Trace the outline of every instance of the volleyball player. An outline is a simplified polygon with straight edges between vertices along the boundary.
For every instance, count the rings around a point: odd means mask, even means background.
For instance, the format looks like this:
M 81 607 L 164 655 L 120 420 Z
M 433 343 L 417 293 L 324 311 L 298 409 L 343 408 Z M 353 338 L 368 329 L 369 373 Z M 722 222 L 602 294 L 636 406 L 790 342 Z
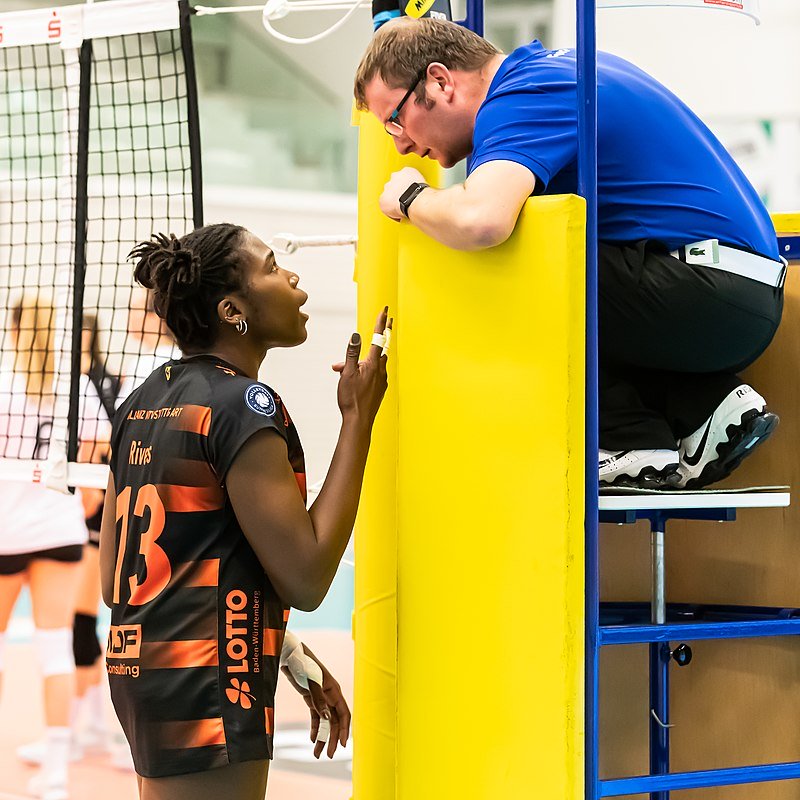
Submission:
M 123 373 L 116 397 L 117 406 L 159 366 L 169 360 L 181 356 L 165 323 L 155 312 L 152 293 L 141 287 L 136 287 L 132 292 L 129 302 L 127 326 L 127 340 L 125 348 L 128 354 L 123 365 Z
M 113 611 L 106 661 L 114 705 L 130 743 L 139 781 L 141 800 L 263 799 L 272 747 L 274 696 L 289 605 L 309 611 L 320 603 L 330 585 L 353 527 L 374 418 L 386 388 L 386 358 L 374 344 L 365 361 L 359 362 L 360 338 L 354 333 L 341 365 L 338 393 L 342 427 L 325 484 L 311 509 L 306 510 L 304 459 L 297 432 L 279 395 L 258 380 L 260 366 L 270 348 L 295 346 L 306 340 L 305 292 L 298 287 L 298 276 L 277 266 L 272 250 L 242 227 L 220 223 L 195 230 L 180 239 L 160 235 L 134 249 L 136 280 L 153 291 L 155 308 L 173 332 L 184 356 L 159 367 L 118 409 L 112 439 L 111 470 L 101 532 L 102 595 Z M 313 736 L 321 717 L 330 724 L 329 757 L 349 735 L 349 711 L 337 683 L 306 647 L 299 654 L 320 672 L 320 687 L 309 681 Z M 388 326 L 385 309 L 375 328 L 380 332 Z M 304 676 L 294 671 L 294 681 L 304 684 Z
M 104 752 L 107 745 L 104 680 L 104 665 L 101 658 L 103 652 L 97 633 L 97 612 L 100 601 L 99 534 L 102 512 L 102 492 L 91 490 L 83 492 L 88 540 L 84 548 L 74 613 L 72 645 L 75 662 L 75 699 L 71 715 L 72 738 L 70 748 L 71 761 L 81 760 L 85 751 Z M 109 371 L 101 346 L 98 321 L 95 314 L 84 311 L 82 325 L 81 358 L 80 373 L 86 377 L 101 404 L 107 418 L 113 418 L 121 379 Z M 30 765 L 41 765 L 46 759 L 46 739 L 17 747 L 17 756 Z M 104 443 L 93 448 L 91 461 L 107 463 L 108 445 Z M 76 727 L 83 717 L 85 729 L 79 737 Z
M 0 505 L 7 510 L 0 533 L 0 675 L 4 640 L 11 613 L 24 583 L 30 588 L 34 625 L 34 646 L 44 681 L 46 734 L 42 768 L 32 783 L 31 791 L 47 800 L 67 799 L 67 775 L 70 735 L 69 721 L 74 689 L 74 661 L 72 649 L 72 627 L 83 545 L 88 537 L 84 517 L 99 507 L 101 493 L 94 489 L 65 495 L 35 483 L 4 481 L 0 483 Z M 48 456 L 54 401 L 54 306 L 40 295 L 25 295 L 12 309 L 10 338 L 14 346 L 13 368 L 0 374 L 0 452 L 4 457 L 43 460 Z M 80 460 L 89 460 L 108 441 L 111 426 L 89 381 L 82 375 L 79 435 L 81 439 Z

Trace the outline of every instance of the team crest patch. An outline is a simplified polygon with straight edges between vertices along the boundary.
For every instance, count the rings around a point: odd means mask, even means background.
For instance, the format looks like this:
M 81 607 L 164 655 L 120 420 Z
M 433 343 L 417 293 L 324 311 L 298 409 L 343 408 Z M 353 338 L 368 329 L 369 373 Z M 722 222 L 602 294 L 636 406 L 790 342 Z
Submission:
M 252 384 L 245 390 L 244 397 L 246 405 L 254 412 L 265 416 L 272 416 L 276 410 L 275 400 L 270 393 L 264 386 L 257 384 Z

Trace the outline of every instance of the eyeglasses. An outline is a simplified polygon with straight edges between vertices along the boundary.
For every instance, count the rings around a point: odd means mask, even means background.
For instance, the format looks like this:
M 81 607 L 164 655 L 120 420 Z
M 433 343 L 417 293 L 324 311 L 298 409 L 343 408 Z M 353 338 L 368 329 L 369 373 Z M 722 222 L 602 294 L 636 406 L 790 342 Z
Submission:
M 402 125 L 397 121 L 401 110 L 404 105 L 414 92 L 420 81 L 427 75 L 427 65 L 418 75 L 414 82 L 384 123 L 384 127 L 387 133 L 394 137 L 403 135 L 404 129 Z

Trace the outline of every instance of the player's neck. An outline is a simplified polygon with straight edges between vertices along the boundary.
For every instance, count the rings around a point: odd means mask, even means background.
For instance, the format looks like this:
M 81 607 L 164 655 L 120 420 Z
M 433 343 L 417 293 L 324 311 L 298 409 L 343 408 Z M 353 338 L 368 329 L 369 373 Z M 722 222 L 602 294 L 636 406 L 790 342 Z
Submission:
M 266 354 L 244 352 L 240 346 L 235 347 L 219 341 L 212 349 L 201 351 L 184 351 L 184 356 L 189 357 L 205 355 L 217 358 L 229 364 L 248 377 L 257 380 L 260 366 Z

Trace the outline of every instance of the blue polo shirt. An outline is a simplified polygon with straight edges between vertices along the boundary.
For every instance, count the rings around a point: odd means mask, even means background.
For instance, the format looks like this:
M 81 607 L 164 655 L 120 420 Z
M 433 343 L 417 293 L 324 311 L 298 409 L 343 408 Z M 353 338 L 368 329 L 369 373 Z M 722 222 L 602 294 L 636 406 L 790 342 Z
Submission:
M 623 59 L 601 51 L 598 55 L 598 223 L 600 240 L 623 242 L 650 239 L 662 241 L 670 249 L 692 242 L 711 238 L 779 260 L 778 247 L 772 222 L 756 191 L 714 135 L 686 105 L 652 77 Z M 513 51 L 501 65 L 478 112 L 473 137 L 473 150 L 467 165 L 468 173 L 490 160 L 507 160 L 527 166 L 537 177 L 536 194 L 577 192 L 577 95 L 575 50 L 548 50 L 536 41 Z

